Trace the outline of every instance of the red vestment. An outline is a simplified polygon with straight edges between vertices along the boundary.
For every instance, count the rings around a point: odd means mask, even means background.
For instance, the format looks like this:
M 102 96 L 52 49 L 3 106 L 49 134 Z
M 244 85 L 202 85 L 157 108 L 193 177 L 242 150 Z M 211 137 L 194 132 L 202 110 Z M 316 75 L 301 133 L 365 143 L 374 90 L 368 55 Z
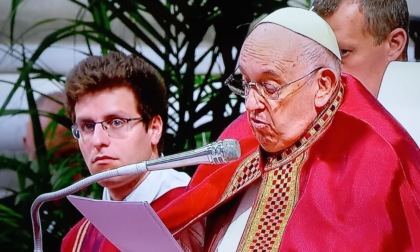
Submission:
M 184 190 L 173 191 L 154 201 L 152 205 L 168 228 L 184 247 L 193 246 L 192 251 L 198 251 L 202 248 L 207 251 L 213 251 L 226 230 L 242 194 L 251 184 L 271 181 L 263 176 L 272 173 L 285 180 L 279 184 L 286 186 L 278 191 L 273 187 L 263 196 L 268 198 L 265 203 L 272 203 L 279 199 L 286 201 L 272 207 L 276 210 L 282 207 L 281 220 L 263 224 L 261 231 L 271 230 L 263 239 L 274 237 L 273 243 L 278 242 L 276 249 L 286 251 L 420 251 L 420 150 L 405 130 L 400 125 L 356 79 L 343 74 L 344 96 L 338 99 L 338 105 L 332 104 L 330 108 L 300 141 L 280 156 L 272 158 L 260 151 L 246 119 L 245 115 L 240 116 L 221 134 L 220 139 L 233 138 L 240 140 L 242 154 L 240 159 L 225 165 L 200 165 L 190 183 Z M 102 239 L 97 251 L 117 251 L 108 240 Z M 206 230 L 205 235 L 194 228 L 197 222 L 206 219 Z M 67 243 L 77 244 L 77 236 L 68 237 Z M 239 244 L 243 250 L 250 250 L 246 240 Z M 287 196 L 269 197 L 272 190 L 276 193 L 283 193 Z M 261 213 L 254 210 L 250 217 L 262 217 Z M 248 223 L 247 230 L 252 235 L 262 235 L 252 233 L 252 223 Z M 276 173 L 279 169 L 290 174 L 285 177 Z M 80 244 L 81 249 L 76 251 L 94 251 Z M 265 186 L 278 186 L 266 183 Z M 248 242 L 254 247 L 253 241 Z
M 420 251 L 420 150 L 409 135 L 400 125 L 357 80 L 348 75 L 343 75 L 344 97 L 330 124 L 316 129 L 316 139 L 303 148 L 299 146 L 295 147 L 303 153 L 303 161 L 299 161 L 296 188 L 296 198 L 290 211 L 286 212 L 285 227 L 277 227 L 280 241 L 279 251 Z M 268 162 L 262 157 L 251 160 L 247 158 L 258 153 L 258 144 L 253 136 L 245 115 L 242 115 L 227 128 L 220 138 L 235 138 L 240 140 L 242 154 L 241 159 L 225 165 L 200 165 L 183 195 L 174 199 L 165 195 L 152 204 L 163 221 L 177 238 L 195 221 L 207 217 L 207 223 L 204 246 L 205 250 L 213 251 L 226 230 L 242 192 L 252 183 L 259 182 L 264 173 L 263 168 Z M 238 166 L 247 167 L 245 176 L 238 177 Z

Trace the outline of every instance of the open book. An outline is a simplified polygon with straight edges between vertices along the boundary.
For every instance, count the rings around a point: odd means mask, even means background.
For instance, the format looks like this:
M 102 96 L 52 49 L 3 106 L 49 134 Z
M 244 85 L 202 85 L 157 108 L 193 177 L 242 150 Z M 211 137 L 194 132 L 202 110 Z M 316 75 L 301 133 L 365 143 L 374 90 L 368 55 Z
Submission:
M 139 251 L 152 251 L 156 252 L 179 251 L 183 251 L 172 235 L 151 207 L 148 202 L 102 201 L 71 195 L 66 197 L 101 233 L 119 249 L 124 252 Z

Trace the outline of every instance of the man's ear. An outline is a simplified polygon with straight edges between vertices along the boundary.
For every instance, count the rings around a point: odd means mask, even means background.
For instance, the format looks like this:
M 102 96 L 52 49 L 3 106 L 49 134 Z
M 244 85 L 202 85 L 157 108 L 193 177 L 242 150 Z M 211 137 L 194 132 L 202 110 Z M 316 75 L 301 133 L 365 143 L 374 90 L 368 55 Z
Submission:
M 327 103 L 331 96 L 337 81 L 338 81 L 338 78 L 331 69 L 327 68 L 322 68 L 316 73 L 318 89 L 315 95 L 315 106 L 318 108 L 323 108 Z
M 401 60 L 405 59 L 402 57 L 405 57 L 403 53 L 406 47 L 407 40 L 408 38 L 406 32 L 401 28 L 396 28 L 389 34 L 387 40 L 389 47 L 389 51 L 388 58 L 389 56 L 389 61 Z
M 162 136 L 163 124 L 162 118 L 158 115 L 158 116 L 153 117 L 151 121 L 149 122 L 148 133 L 150 136 L 152 144 L 153 144 L 157 145 L 159 142 Z

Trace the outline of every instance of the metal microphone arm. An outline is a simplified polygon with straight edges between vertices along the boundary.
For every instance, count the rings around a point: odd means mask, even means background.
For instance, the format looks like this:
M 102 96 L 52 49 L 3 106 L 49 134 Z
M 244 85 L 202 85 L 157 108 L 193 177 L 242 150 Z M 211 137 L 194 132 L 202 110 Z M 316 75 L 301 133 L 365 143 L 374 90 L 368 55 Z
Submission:
M 37 197 L 34 201 L 31 207 L 31 214 L 33 230 L 34 240 L 34 252 L 43 252 L 42 241 L 42 230 L 40 218 L 39 214 L 39 210 L 43 203 L 49 201 L 57 200 L 74 193 L 92 184 L 101 180 L 123 175 L 130 174 L 126 172 L 121 172 L 120 168 L 130 167 L 134 174 L 134 170 L 138 173 L 147 171 L 147 168 L 145 162 L 138 163 L 124 166 L 114 170 L 110 170 L 87 177 L 67 187 L 57 191 L 43 194 Z
M 67 187 L 57 191 L 43 194 L 37 197 L 33 203 L 31 209 L 31 215 L 33 227 L 34 243 L 34 252 L 42 252 L 42 231 L 39 210 L 43 203 L 49 201 L 57 200 L 74 193 L 96 182 L 113 177 L 124 175 L 134 174 L 143 172 L 195 165 L 200 164 L 222 164 L 240 158 L 240 146 L 238 141 L 234 139 L 226 139 L 211 143 L 207 145 L 197 149 L 180 153 L 124 166 L 87 177 Z
M 224 164 L 237 159 L 240 157 L 240 146 L 238 141 L 234 139 L 226 139 L 214 142 L 197 149 L 162 157 L 161 158 L 148 160 L 146 162 L 147 170 L 151 171 L 154 170 L 168 169 L 168 168 L 188 166 L 200 164 Z

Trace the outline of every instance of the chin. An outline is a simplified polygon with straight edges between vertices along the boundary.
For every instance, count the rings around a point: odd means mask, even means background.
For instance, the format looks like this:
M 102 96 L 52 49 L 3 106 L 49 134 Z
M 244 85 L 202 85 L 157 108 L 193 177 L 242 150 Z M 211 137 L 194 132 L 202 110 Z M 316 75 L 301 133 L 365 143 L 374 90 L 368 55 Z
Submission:
M 269 153 L 276 153 L 285 150 L 287 147 L 282 144 L 279 144 L 279 141 L 273 141 L 273 139 L 272 138 L 262 137 L 261 138 L 257 138 L 260 145 L 262 149 Z
M 120 184 L 120 180 L 121 180 L 120 176 L 116 176 L 118 177 L 114 177 L 99 181 L 98 184 L 103 187 L 110 188 L 111 188 L 116 184 Z
M 263 149 L 267 152 L 272 153 L 270 152 L 274 152 L 274 144 L 269 139 L 265 138 L 257 138 L 260 145 L 262 149 Z

